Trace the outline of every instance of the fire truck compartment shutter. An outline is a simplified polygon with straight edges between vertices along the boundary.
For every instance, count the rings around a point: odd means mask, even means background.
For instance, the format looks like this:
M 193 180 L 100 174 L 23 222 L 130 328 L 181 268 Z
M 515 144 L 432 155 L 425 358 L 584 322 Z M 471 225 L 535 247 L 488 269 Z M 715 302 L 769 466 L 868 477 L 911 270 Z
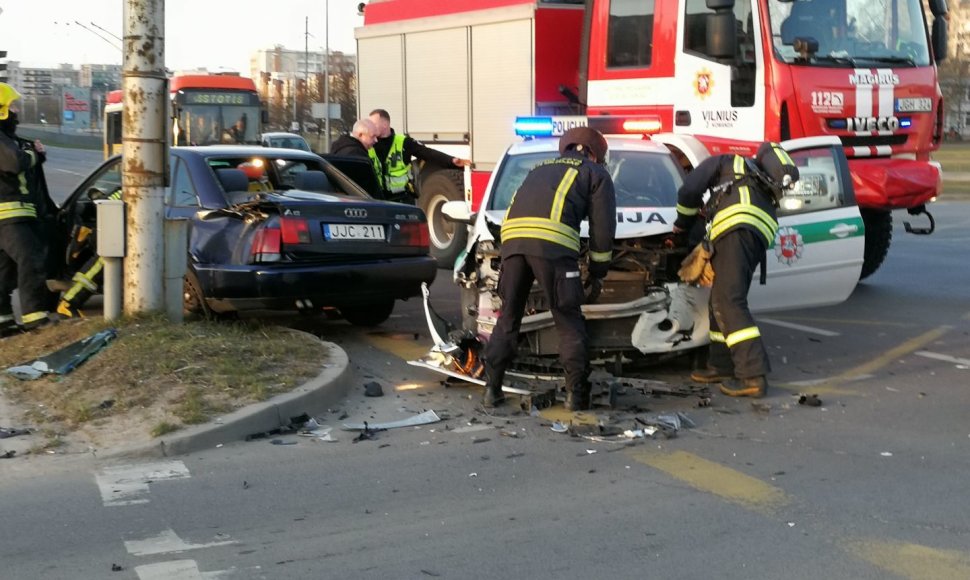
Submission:
M 469 132 L 468 28 L 463 27 L 410 34 L 405 35 L 406 65 L 407 132 L 411 134 L 444 133 L 464 134 Z
M 403 40 L 400 34 L 382 37 L 362 38 L 358 40 L 358 58 L 360 69 L 370 71 L 365 75 L 358 75 L 360 102 L 360 115 L 365 116 L 371 111 L 377 108 L 383 108 L 389 112 L 393 126 L 399 131 L 405 131 L 404 122 L 404 81 Z
M 533 110 L 532 47 L 532 24 L 529 19 L 508 22 L 473 26 L 472 31 L 472 123 L 474 136 L 472 158 L 476 165 L 484 163 L 497 163 L 508 145 L 515 140 L 514 125 L 516 116 Z

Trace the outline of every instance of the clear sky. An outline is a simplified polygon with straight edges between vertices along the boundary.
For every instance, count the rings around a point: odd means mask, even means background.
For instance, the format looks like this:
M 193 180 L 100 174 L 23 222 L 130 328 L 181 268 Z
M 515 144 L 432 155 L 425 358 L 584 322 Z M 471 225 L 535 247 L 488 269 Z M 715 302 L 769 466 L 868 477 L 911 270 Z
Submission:
M 325 0 L 165 0 L 165 62 L 167 67 L 174 70 L 204 67 L 212 71 L 228 69 L 249 75 L 249 59 L 252 52 L 279 44 L 291 49 L 304 49 L 305 18 L 309 16 L 309 50 L 322 50 L 327 41 Z M 0 0 L 0 49 L 8 50 L 8 60 L 20 61 L 24 66 L 50 67 L 65 63 L 121 64 L 121 42 L 111 36 L 123 37 L 123 12 L 126 0 Z M 357 52 L 353 28 L 362 25 L 362 18 L 357 15 L 358 0 L 329 0 L 329 47 L 349 53 Z

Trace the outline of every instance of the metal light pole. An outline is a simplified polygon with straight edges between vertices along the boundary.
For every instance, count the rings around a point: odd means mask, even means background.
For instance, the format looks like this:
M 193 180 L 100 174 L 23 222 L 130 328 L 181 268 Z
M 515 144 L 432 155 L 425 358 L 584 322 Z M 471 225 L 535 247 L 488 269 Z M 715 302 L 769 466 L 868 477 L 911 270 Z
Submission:
M 124 295 L 124 313 L 130 315 L 163 310 L 163 252 L 164 182 L 168 151 L 166 136 L 168 103 L 167 80 L 164 62 L 164 0 L 124 0 L 123 102 L 122 171 L 123 198 L 126 208 L 125 222 Z
M 326 151 L 330 152 L 331 139 L 329 81 L 330 64 L 329 45 L 329 0 L 325 0 L 325 11 L 326 15 L 325 32 L 324 74 L 325 131 Z

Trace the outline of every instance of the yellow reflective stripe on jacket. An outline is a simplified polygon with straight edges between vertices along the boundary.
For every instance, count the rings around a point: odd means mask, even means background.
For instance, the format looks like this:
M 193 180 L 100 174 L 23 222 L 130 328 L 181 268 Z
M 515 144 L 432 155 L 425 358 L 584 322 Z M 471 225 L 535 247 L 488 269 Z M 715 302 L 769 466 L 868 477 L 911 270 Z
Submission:
M 502 240 L 529 238 L 539 239 L 559 244 L 578 252 L 580 245 L 580 236 L 579 232 L 564 224 L 546 218 L 524 217 L 505 220 L 501 229 L 501 236 Z
M 744 175 L 746 172 L 746 163 L 744 158 L 735 154 L 733 166 L 734 172 L 736 176 Z
M 738 343 L 760 337 L 760 332 L 757 326 L 753 326 L 729 334 L 726 338 L 725 341 L 728 347 L 732 347 Z
M 719 332 L 713 331 L 709 331 L 709 337 L 711 342 L 720 343 L 725 343 L 725 338 L 723 334 Z
M 578 175 L 578 171 L 574 168 L 570 168 L 565 173 L 556 191 L 550 213 L 550 219 L 561 223 L 562 214 L 564 207 L 566 197 L 575 180 Z
M 740 204 L 745 205 L 750 205 L 751 203 L 750 194 L 750 190 L 747 185 L 739 187 L 739 192 Z
M 769 243 L 774 240 L 775 233 L 778 228 L 778 223 L 767 212 L 752 204 L 739 203 L 722 210 L 717 213 L 712 223 L 711 232 L 711 240 L 731 228 L 741 224 L 748 224 L 758 229 L 765 237 Z
M 689 208 L 678 203 L 676 206 L 676 211 L 681 214 L 687 216 L 693 216 L 699 213 L 699 208 Z
M 27 217 L 37 218 L 36 208 L 33 203 L 19 202 L 6 202 L 0 204 L 0 220 Z
M 610 262 L 612 259 L 612 251 L 600 252 L 596 252 L 590 251 L 589 254 L 591 261 L 596 262 Z

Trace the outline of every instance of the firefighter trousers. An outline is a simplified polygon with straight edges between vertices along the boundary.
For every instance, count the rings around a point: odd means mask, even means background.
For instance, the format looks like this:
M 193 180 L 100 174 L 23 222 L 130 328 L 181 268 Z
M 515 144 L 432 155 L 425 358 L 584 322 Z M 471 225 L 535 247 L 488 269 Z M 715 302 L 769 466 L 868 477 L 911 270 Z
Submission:
M 724 371 L 732 370 L 736 378 L 744 379 L 767 375 L 770 371 L 769 359 L 757 326 L 749 310 L 747 298 L 755 270 L 763 258 L 766 248 L 762 237 L 750 230 L 740 228 L 720 236 L 715 242 L 711 263 L 715 273 L 714 283 L 711 289 L 709 310 L 711 347 L 708 361 L 710 367 Z
M 63 294 L 62 301 L 72 310 L 79 310 L 92 295 L 100 291 L 103 281 L 103 275 L 104 260 L 99 256 L 95 255 L 88 259 L 81 269 L 73 275 L 72 280 L 74 284 Z
M 514 359 L 518 346 L 521 323 L 533 283 L 536 279 L 550 307 L 558 335 L 560 360 L 566 372 L 565 382 L 567 390 L 580 395 L 586 387 L 589 371 L 587 330 L 581 309 L 585 296 L 576 259 L 550 260 L 532 256 L 515 255 L 503 259 L 498 285 L 498 292 L 502 302 L 500 314 L 485 350 L 485 365 L 487 384 L 489 388 L 500 388 L 506 371 Z
M 12 291 L 18 289 L 19 293 L 23 325 L 34 323 L 47 317 L 48 309 L 48 291 L 46 285 L 46 275 L 45 252 L 38 250 L 43 247 L 37 236 L 37 231 L 34 223 L 27 221 L 12 223 L 0 220 L 0 317 L 10 316 L 12 312 Z

